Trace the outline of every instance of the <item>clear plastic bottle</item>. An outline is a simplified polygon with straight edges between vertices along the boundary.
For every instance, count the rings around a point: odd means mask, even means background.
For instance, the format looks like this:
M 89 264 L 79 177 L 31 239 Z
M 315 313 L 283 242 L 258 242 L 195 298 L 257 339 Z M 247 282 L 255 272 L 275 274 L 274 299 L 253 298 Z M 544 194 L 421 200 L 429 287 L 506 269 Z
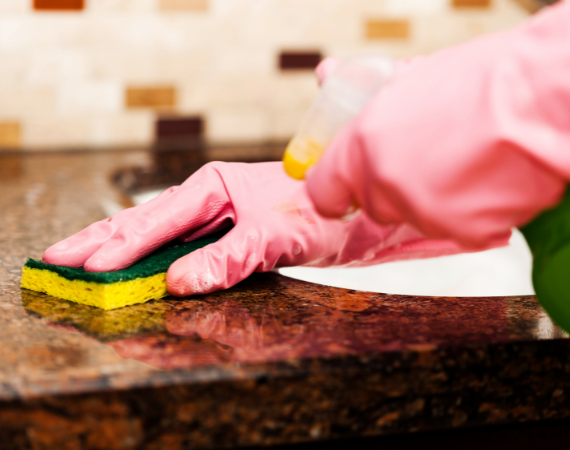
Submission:
M 304 119 L 298 131 L 287 147 L 283 160 L 285 171 L 293 178 L 303 180 L 308 168 L 317 162 L 336 134 L 350 122 L 364 107 L 370 100 L 390 79 L 394 70 L 394 63 L 391 59 L 381 56 L 358 56 L 344 59 L 325 80 L 319 93 Z

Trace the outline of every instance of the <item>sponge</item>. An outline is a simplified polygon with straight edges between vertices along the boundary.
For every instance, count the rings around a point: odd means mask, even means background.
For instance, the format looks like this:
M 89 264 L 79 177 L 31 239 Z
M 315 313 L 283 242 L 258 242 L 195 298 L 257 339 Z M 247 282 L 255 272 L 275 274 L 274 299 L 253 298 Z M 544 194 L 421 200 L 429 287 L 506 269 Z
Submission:
M 23 269 L 21 284 L 22 288 L 45 293 L 52 296 L 79 303 L 93 306 L 106 310 L 114 309 L 165 297 L 168 293 L 166 283 L 166 273 L 170 265 L 181 257 L 217 241 L 223 236 L 217 234 L 186 243 L 178 242 L 172 242 L 154 252 L 126 269 L 112 272 L 86 272 L 81 268 L 73 268 L 48 264 L 29 258 Z

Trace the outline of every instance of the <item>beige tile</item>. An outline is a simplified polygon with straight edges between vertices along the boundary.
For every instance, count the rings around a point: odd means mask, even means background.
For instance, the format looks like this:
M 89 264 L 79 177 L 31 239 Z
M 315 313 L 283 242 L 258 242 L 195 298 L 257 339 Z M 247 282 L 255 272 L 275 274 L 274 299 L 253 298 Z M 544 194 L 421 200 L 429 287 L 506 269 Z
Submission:
M 431 15 L 444 13 L 449 6 L 449 0 L 383 0 L 383 13 L 389 16 L 396 16 L 401 17 L 421 15 Z
M 56 91 L 56 112 L 61 115 L 74 115 L 81 114 L 85 115 L 102 114 L 104 113 L 111 114 L 120 112 L 122 108 L 122 85 L 117 81 L 101 81 L 95 82 L 72 83 L 61 86 Z
M 310 72 L 306 74 L 286 74 L 276 77 L 271 80 L 270 90 L 271 94 L 268 100 L 268 107 L 272 110 L 286 111 L 291 110 L 307 109 L 318 95 L 319 89 L 316 76 Z
M 92 72 L 97 79 L 110 80 L 117 80 L 129 85 L 147 85 L 156 83 L 160 67 L 159 68 L 153 52 L 146 51 L 143 46 L 142 48 L 131 50 L 127 52 L 119 50 L 113 51 L 108 48 L 99 48 L 95 49 L 90 52 L 90 60 Z M 110 41 L 108 46 L 112 47 L 112 41 Z
M 115 115 L 105 115 L 99 116 L 90 120 L 89 133 L 89 144 L 94 147 L 125 146 L 146 146 L 150 145 L 153 139 L 155 113 L 148 111 L 132 111 L 127 113 Z
M 152 12 L 156 9 L 156 0 L 95 0 L 93 1 L 88 1 L 86 5 L 86 11 L 93 12 L 102 13 L 119 11 L 122 12 L 130 12 L 139 13 L 143 12 L 147 13 Z
M 40 149 L 94 148 L 101 147 L 130 146 L 147 146 L 152 140 L 154 121 L 154 113 L 146 111 L 135 111 L 122 114 L 110 114 L 94 116 L 63 117 L 53 116 L 37 116 L 29 118 L 25 123 L 22 139 L 22 146 L 25 148 Z
M 0 84 L 0 116 L 5 117 L 19 117 L 23 118 L 37 113 L 49 115 L 54 114 L 55 104 L 55 96 L 54 89 L 46 86 L 36 87 L 13 84 Z
M 172 108 L 176 106 L 177 102 L 177 92 L 175 87 L 171 86 L 148 86 L 144 87 L 127 87 L 125 94 L 125 106 L 128 108 Z
M 409 20 L 403 19 L 378 19 L 376 20 L 370 20 L 366 22 L 366 29 L 365 34 L 368 39 L 409 39 L 411 32 L 411 28 Z
M 22 134 L 22 146 L 25 148 L 50 149 L 55 148 L 84 147 L 89 145 L 90 139 L 90 119 L 86 118 L 75 118 L 66 117 L 64 118 L 51 115 L 37 115 L 35 116 L 26 118 L 25 125 Z
M 208 10 L 209 6 L 209 0 L 159 0 L 159 9 L 162 11 L 204 11 Z
M 269 121 L 269 125 L 268 138 L 273 141 L 287 141 L 292 138 L 300 126 L 307 112 L 306 108 L 291 108 L 287 110 L 273 110 L 268 113 Z
M 452 0 L 452 6 L 455 8 L 489 8 L 493 5 L 493 0 Z
M 28 66 L 24 74 L 22 81 L 30 85 L 64 85 L 71 82 L 83 81 L 89 77 L 90 60 L 89 55 L 86 51 L 82 51 L 78 49 L 56 48 L 47 49 L 39 52 L 32 51 L 29 55 Z
M 27 13 L 30 9 L 29 0 L 0 0 L 0 13 Z
M 220 143 L 241 143 L 258 142 L 268 138 L 269 126 L 269 121 L 265 110 L 261 109 L 252 109 L 245 106 L 241 108 L 223 109 L 209 111 L 205 114 L 206 120 L 206 136 L 209 141 Z
M 21 127 L 19 122 L 10 122 L 0 121 L 0 148 L 19 148 L 21 144 Z
M 37 30 L 34 29 L 29 18 L 22 14 L 18 15 L 14 14 L 5 14 L 0 17 L 0 51 L 11 52 L 20 56 L 23 54 L 19 52 L 29 51 L 32 47 L 34 43 Z

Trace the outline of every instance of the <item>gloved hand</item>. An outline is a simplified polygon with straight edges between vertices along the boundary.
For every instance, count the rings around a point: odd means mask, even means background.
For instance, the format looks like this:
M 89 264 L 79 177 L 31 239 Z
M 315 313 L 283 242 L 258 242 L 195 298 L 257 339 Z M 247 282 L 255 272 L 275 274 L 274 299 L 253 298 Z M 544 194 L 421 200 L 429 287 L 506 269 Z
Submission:
M 227 227 L 233 224 L 233 228 L 219 241 L 184 257 L 172 264 L 167 274 L 168 289 L 171 294 L 181 296 L 209 292 L 233 286 L 255 271 L 264 272 L 277 267 L 309 264 L 315 266 L 346 265 L 350 266 L 369 265 L 391 260 L 435 256 L 460 252 L 461 248 L 452 241 L 428 240 L 408 225 L 379 225 L 362 213 L 349 222 L 323 218 L 316 212 L 305 190 L 305 183 L 291 179 L 286 175 L 280 162 L 251 164 L 237 163 L 209 163 L 180 185 L 169 189 L 148 203 L 123 211 L 108 219 L 94 224 L 79 233 L 52 246 L 44 254 L 43 259 L 46 263 L 83 268 L 87 271 L 97 272 L 123 269 L 172 239 L 179 238 L 188 241 Z
M 525 25 L 507 32 L 489 35 L 431 55 L 400 62 L 391 81 L 347 128 L 340 133 L 307 177 L 308 191 L 319 212 L 328 217 L 341 217 L 354 202 L 379 224 L 409 223 L 429 237 L 451 238 L 472 249 L 488 247 L 506 238 L 512 227 L 524 224 L 542 210 L 553 205 L 560 199 L 570 174 L 570 2 L 560 2 L 532 19 Z M 321 79 L 335 66 L 334 60 L 327 60 L 316 71 Z

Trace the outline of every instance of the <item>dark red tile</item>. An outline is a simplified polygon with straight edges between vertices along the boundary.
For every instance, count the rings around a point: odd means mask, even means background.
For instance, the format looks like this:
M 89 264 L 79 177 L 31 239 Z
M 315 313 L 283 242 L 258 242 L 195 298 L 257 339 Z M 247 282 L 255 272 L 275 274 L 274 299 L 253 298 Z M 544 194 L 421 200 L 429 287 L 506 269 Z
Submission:
M 37 10 L 83 10 L 85 5 L 85 0 L 34 0 L 34 9 Z
M 205 126 L 203 118 L 199 116 L 194 116 L 178 117 L 159 117 L 155 124 L 155 139 L 158 140 L 178 138 L 198 138 L 203 136 Z
M 321 51 L 282 51 L 279 55 L 278 63 L 280 70 L 313 70 L 323 58 Z

